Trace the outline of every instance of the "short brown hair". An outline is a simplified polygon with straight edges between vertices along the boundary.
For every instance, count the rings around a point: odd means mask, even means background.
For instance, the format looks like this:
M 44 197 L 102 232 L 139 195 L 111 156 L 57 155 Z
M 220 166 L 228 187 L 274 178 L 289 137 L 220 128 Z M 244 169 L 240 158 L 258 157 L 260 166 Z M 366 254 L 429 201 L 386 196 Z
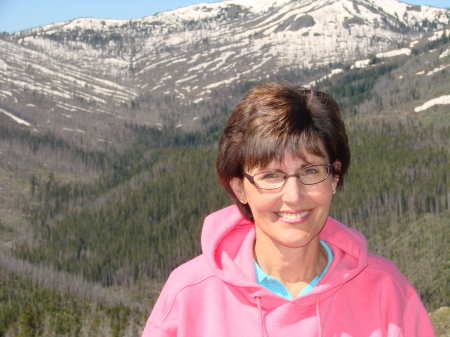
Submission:
M 340 161 L 340 167 L 334 167 L 333 174 L 339 176 L 338 186 L 343 185 L 343 178 L 349 167 L 351 158 L 345 126 L 337 103 L 332 97 L 315 89 L 279 83 L 267 82 L 254 87 L 247 93 L 231 115 L 224 129 L 220 140 L 216 168 L 221 185 L 232 198 L 244 217 L 253 221 L 253 217 L 249 206 L 240 202 L 231 188 L 230 183 L 231 179 L 237 177 L 242 179 L 244 168 L 264 167 L 274 160 L 283 161 L 286 150 L 294 156 L 304 159 L 304 152 L 323 157 L 328 157 L 330 164 Z

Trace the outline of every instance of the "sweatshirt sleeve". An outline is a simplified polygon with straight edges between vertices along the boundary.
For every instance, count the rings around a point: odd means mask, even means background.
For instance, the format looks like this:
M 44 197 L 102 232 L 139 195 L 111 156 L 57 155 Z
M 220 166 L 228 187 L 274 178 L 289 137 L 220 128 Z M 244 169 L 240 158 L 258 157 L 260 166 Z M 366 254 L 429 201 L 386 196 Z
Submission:
M 410 297 L 406 304 L 403 321 L 404 323 L 404 337 L 433 337 L 435 336 L 431 322 L 429 317 L 420 299 L 416 293 Z
M 142 337 L 176 337 L 178 329 L 178 318 L 176 305 L 170 302 L 170 300 L 163 296 L 160 296 L 153 309 L 146 323 L 146 325 L 142 334 Z
M 165 286 L 153 308 L 149 318 L 148 318 L 142 337 L 176 337 L 178 329 L 178 308 L 176 299 L 169 295 Z
M 180 291 L 176 271 L 172 272 L 162 290 L 155 304 L 147 321 L 142 337 L 176 337 L 178 333 L 178 329 L 179 319 L 178 315 L 179 311 L 179 301 L 177 301 L 177 295 Z
M 153 323 L 149 321 L 148 321 L 142 334 L 142 337 L 174 337 L 177 335 L 174 335 L 157 326 Z

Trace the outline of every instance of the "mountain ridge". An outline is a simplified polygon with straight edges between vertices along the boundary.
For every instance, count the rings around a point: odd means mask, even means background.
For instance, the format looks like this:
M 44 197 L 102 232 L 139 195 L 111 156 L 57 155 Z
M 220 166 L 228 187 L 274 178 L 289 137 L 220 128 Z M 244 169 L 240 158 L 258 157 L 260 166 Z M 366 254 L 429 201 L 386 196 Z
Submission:
M 411 49 L 409 44 L 436 30 L 441 29 L 450 22 L 450 10 L 404 4 L 395 0 L 312 0 L 295 1 L 283 0 L 271 1 L 230 0 L 221 2 L 194 5 L 138 19 L 126 20 L 80 19 L 0 36 L 0 107 L 6 111 L 19 111 L 19 117 L 39 129 L 53 130 L 62 129 L 66 121 L 72 124 L 68 129 L 95 130 L 103 140 L 107 131 L 102 124 L 119 125 L 125 122 L 156 126 L 176 124 L 190 119 L 193 126 L 201 118 L 210 116 L 215 103 L 215 96 L 234 96 L 229 86 L 248 81 L 260 82 L 270 79 L 273 73 L 291 71 L 304 78 L 308 72 L 317 74 L 300 80 L 309 83 L 322 77 L 320 70 L 329 68 L 332 64 L 343 65 L 374 57 L 378 54 L 403 47 Z
M 78 18 L 68 21 L 57 22 L 39 27 L 12 34 L 19 35 L 24 32 L 49 31 L 53 29 L 60 29 L 65 28 L 69 29 L 80 28 L 86 28 L 82 21 L 91 22 L 92 26 L 89 28 L 102 28 L 108 21 L 109 25 L 116 24 L 124 24 L 128 23 L 141 22 L 149 24 L 157 24 L 159 19 L 164 19 L 158 23 L 160 24 L 164 21 L 182 21 L 206 19 L 216 16 L 225 8 L 234 6 L 243 7 L 247 10 L 257 14 L 261 14 L 267 11 L 287 4 L 300 3 L 310 4 L 313 1 L 271 0 L 262 1 L 246 0 L 227 0 L 210 3 L 202 3 L 179 8 L 162 12 L 136 19 L 111 19 L 89 18 Z M 441 18 L 443 9 L 435 7 L 423 5 L 412 5 L 394 0 L 368 0 L 361 3 L 371 4 L 375 8 L 381 9 L 388 12 L 392 16 L 396 16 L 404 19 L 404 24 L 412 24 L 407 20 L 410 16 L 406 13 L 413 11 L 421 13 L 423 8 L 425 13 L 430 13 L 443 19 L 441 23 L 449 23 L 445 18 Z M 359 1 L 352 0 L 353 3 L 356 9 Z M 324 1 L 330 3 L 336 2 L 333 0 Z M 427 14 L 423 18 L 430 19 Z M 398 16 L 398 11 L 403 14 Z

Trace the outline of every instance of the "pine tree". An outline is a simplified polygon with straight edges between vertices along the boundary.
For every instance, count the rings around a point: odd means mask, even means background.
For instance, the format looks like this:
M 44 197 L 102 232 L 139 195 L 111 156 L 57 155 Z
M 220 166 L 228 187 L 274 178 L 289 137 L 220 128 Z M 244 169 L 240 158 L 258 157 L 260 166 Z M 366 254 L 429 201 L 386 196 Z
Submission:
M 31 305 L 27 304 L 21 312 L 17 322 L 18 332 L 15 336 L 16 337 L 31 337 L 35 335 L 36 330 L 37 326 L 36 321 L 36 316 L 34 311 Z

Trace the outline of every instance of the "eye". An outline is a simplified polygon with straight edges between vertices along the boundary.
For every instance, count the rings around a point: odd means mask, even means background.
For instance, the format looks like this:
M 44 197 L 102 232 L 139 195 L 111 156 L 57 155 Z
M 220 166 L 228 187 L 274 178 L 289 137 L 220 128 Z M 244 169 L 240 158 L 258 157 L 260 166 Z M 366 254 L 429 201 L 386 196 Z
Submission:
M 279 181 L 284 179 L 285 174 L 281 172 L 276 172 L 273 171 L 269 172 L 264 172 L 257 174 L 254 178 L 259 181 L 264 182 L 266 182 Z
M 311 167 L 307 167 L 302 170 L 301 174 L 304 175 L 315 175 L 319 173 L 320 173 L 319 167 L 313 166 Z
M 262 180 L 268 180 L 279 179 L 283 177 L 285 175 L 277 172 L 264 172 L 266 173 L 262 173 L 259 178 Z

